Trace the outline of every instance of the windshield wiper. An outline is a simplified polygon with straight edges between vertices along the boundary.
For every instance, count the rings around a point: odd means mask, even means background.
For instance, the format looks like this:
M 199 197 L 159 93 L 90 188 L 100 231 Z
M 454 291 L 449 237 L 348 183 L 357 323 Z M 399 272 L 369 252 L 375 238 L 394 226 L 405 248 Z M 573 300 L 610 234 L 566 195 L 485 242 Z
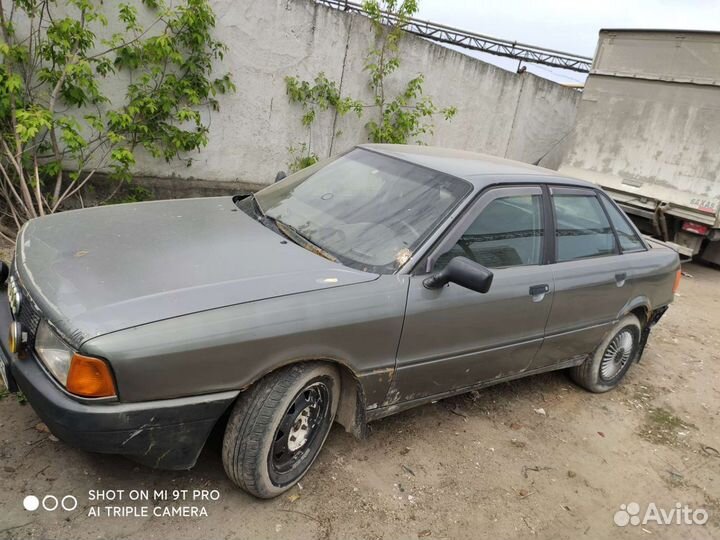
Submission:
M 263 210 L 253 193 L 248 198 L 253 202 L 253 209 L 259 221 L 267 227 L 274 229 L 302 247 L 327 259 L 334 262 L 339 262 L 338 259 L 316 244 L 306 236 L 294 227 L 278 220 L 275 218 L 266 214 Z
M 294 227 L 269 216 L 265 216 L 267 219 L 272 221 L 278 230 L 295 243 L 304 247 L 310 251 L 319 255 L 333 262 L 339 262 L 337 258 L 332 255 L 321 247 L 316 244 Z

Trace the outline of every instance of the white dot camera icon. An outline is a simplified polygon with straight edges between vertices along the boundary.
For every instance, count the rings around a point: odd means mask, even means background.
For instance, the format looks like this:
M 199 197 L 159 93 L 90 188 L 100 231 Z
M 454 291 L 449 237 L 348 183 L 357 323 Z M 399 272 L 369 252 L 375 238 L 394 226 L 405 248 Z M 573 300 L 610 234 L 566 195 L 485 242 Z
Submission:
M 38 509 L 40 503 L 39 498 L 33 495 L 29 495 L 24 498 L 23 502 L 23 506 L 26 511 L 34 511 Z

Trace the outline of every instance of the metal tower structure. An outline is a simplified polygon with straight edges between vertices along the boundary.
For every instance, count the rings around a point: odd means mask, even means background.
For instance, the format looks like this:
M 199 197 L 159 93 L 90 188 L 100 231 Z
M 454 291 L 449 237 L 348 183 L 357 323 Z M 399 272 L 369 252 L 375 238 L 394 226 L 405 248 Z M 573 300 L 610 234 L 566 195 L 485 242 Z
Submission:
M 436 23 L 410 18 L 403 24 L 403 29 L 408 32 L 430 40 L 454 45 L 460 47 L 515 59 L 519 61 L 540 64 L 547 66 L 589 74 L 593 59 L 588 57 L 487 36 Z M 318 3 L 342 11 L 367 15 L 362 5 L 346 0 L 314 0 Z M 398 17 L 385 12 L 383 19 L 385 23 L 392 25 L 398 24 Z

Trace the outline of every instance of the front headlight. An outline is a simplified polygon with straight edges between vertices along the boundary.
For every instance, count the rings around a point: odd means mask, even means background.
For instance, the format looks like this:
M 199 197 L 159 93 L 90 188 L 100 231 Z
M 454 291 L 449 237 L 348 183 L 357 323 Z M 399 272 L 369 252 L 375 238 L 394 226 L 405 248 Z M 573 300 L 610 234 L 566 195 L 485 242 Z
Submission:
M 42 320 L 38 327 L 35 339 L 35 350 L 40 360 L 56 380 L 66 387 L 67 391 L 78 396 L 92 398 L 103 398 L 116 397 L 117 393 L 113 375 L 109 364 L 103 359 L 85 356 L 76 352 L 67 345 L 48 324 L 46 320 Z
M 38 328 L 35 339 L 35 349 L 39 357 L 45 366 L 56 379 L 65 387 L 69 370 L 74 351 L 66 345 L 62 339 L 51 329 L 47 321 L 42 320 Z
M 11 276 L 8 281 L 7 291 L 8 301 L 13 318 L 17 318 L 22 302 L 22 294 L 16 280 L 15 276 Z

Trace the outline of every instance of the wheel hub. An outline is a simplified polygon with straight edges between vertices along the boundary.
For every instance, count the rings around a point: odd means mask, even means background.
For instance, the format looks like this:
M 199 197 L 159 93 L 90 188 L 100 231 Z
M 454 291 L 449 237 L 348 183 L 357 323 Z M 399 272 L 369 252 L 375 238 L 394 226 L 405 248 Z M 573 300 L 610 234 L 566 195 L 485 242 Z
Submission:
M 303 447 L 306 443 L 308 439 L 308 434 L 310 430 L 309 424 L 310 414 L 310 405 L 309 407 L 304 408 L 297 417 L 290 431 L 288 439 L 288 448 L 292 453 Z
M 602 379 L 606 380 L 610 380 L 617 376 L 625 366 L 632 358 L 635 347 L 635 339 L 631 330 L 626 328 L 619 332 L 613 339 L 608 346 L 603 355 L 600 367 L 600 374 Z
M 323 430 L 330 412 L 331 399 L 329 390 L 324 382 L 314 382 L 298 393 L 287 409 L 276 431 L 269 457 L 270 466 L 274 475 L 287 473 L 301 464 L 305 456 L 312 451 L 319 435 Z

